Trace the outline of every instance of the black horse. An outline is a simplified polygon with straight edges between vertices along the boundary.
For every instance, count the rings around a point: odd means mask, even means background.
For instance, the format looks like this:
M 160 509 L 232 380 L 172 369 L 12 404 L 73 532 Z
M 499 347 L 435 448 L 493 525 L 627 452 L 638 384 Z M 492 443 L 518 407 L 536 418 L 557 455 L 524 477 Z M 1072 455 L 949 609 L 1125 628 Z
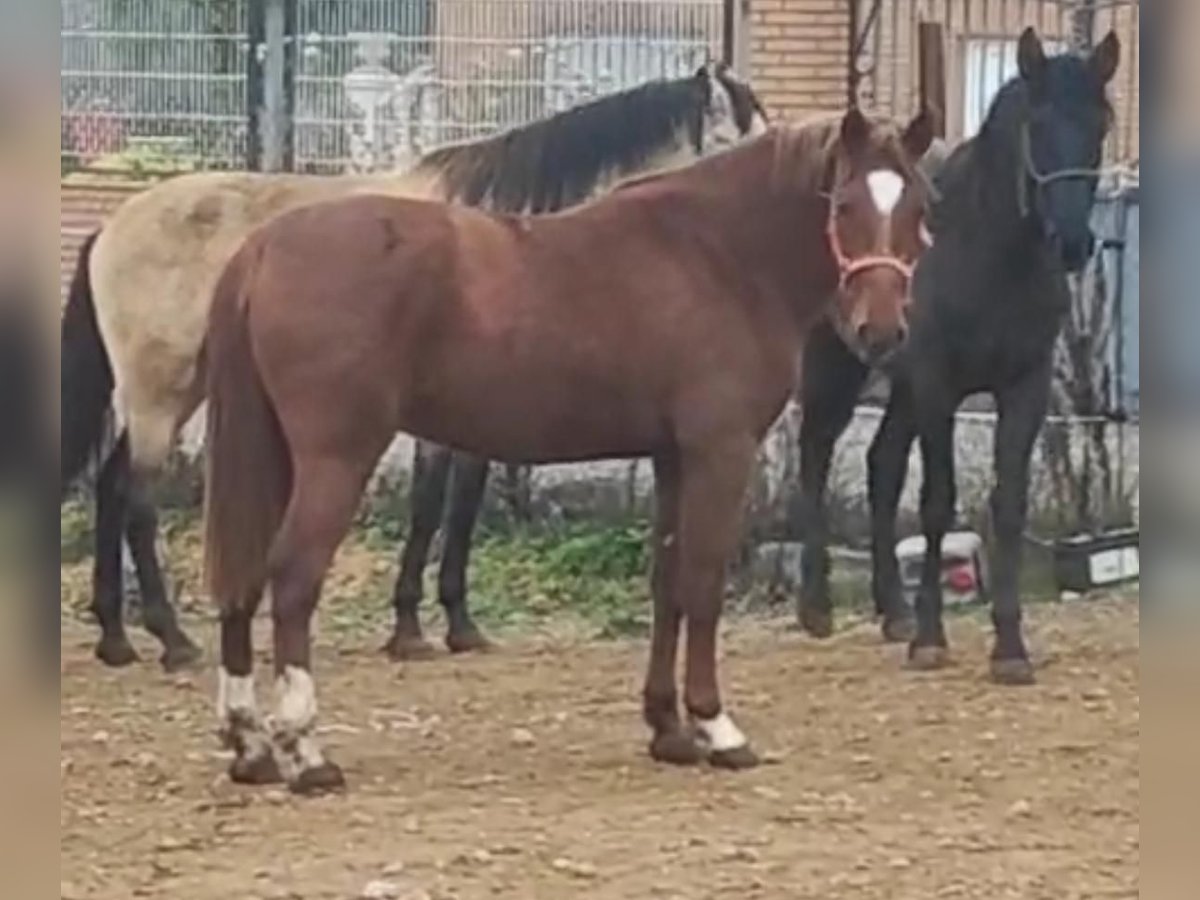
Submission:
M 1094 250 L 1090 221 L 1103 145 L 1112 115 L 1105 88 L 1118 66 L 1119 42 L 1111 32 L 1087 57 L 1070 53 L 1047 57 L 1033 28 L 1018 39 L 1018 74 L 1001 88 L 978 135 L 956 148 L 934 179 L 940 195 L 927 218 L 933 241 L 916 271 L 909 341 L 885 367 L 893 382 L 887 409 L 868 453 L 870 503 L 872 511 L 873 596 L 886 640 L 910 641 L 909 660 L 915 668 L 937 668 L 946 662 L 947 643 L 942 620 L 941 545 L 955 515 L 953 428 L 955 411 L 967 395 L 986 391 L 994 396 L 999 414 L 994 449 L 995 482 L 991 502 L 995 546 L 990 589 L 996 637 L 991 664 L 992 678 L 1001 683 L 1029 683 L 1034 679 L 1021 632 L 1021 612 L 1017 584 L 1032 447 L 1045 415 L 1052 373 L 1052 354 L 1069 301 L 1068 273 L 1082 269 Z M 818 637 L 832 630 L 823 495 L 834 443 L 850 421 L 859 392 L 870 371 L 829 329 L 812 336 L 804 360 L 801 472 L 806 541 L 799 615 L 802 627 Z M 902 594 L 895 549 L 895 520 L 913 438 L 919 439 L 925 473 L 920 496 L 920 516 L 927 547 L 914 622 Z

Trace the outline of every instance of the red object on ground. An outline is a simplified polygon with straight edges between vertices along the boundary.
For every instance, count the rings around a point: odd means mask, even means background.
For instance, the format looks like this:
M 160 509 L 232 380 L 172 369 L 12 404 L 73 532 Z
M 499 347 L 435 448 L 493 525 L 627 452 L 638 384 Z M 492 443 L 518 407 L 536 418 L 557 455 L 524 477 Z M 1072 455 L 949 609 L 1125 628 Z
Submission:
M 946 575 L 946 585 L 952 590 L 964 593 L 976 588 L 976 580 L 972 565 L 968 563 L 961 563 L 954 566 Z

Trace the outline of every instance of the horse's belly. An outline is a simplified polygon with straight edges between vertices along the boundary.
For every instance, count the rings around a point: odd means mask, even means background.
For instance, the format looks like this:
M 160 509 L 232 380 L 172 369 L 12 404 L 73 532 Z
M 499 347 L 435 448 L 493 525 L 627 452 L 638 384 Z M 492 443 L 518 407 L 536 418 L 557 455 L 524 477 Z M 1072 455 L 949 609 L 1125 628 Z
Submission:
M 401 410 L 399 430 L 480 456 L 510 462 L 542 463 L 650 455 L 667 439 L 666 416 L 652 407 L 645 396 L 632 389 L 598 389 L 550 374 L 535 378 L 523 378 L 511 373 L 493 378 L 441 378 L 421 391 Z

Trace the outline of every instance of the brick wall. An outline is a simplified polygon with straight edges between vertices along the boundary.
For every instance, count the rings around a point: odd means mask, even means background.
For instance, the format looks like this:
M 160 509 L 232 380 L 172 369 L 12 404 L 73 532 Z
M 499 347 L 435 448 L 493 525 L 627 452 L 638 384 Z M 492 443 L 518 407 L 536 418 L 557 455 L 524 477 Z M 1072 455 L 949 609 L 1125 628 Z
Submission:
M 863 105 L 904 119 L 915 112 L 918 77 L 916 23 L 924 18 L 944 23 L 947 45 L 948 137 L 958 139 L 962 133 L 965 43 L 972 36 L 1016 38 L 1025 25 L 1034 25 L 1045 39 L 1067 39 L 1071 21 L 1064 5 L 1048 0 L 965 0 L 953 3 L 929 3 L 924 0 L 885 0 L 866 49 L 875 76 L 863 81 Z M 844 106 L 848 73 L 850 0 L 749 0 L 749 70 L 755 86 L 774 117 L 798 118 L 818 112 L 841 110 Z M 1115 6 L 1102 6 L 1095 19 L 1096 38 L 1114 27 L 1122 41 L 1122 65 L 1110 89 L 1117 116 L 1109 151 L 1110 158 L 1130 159 L 1139 153 L 1139 69 L 1137 56 L 1139 3 L 1133 2 Z
M 963 136 L 967 42 L 972 38 L 1016 40 L 1025 26 L 1034 26 L 1044 40 L 1069 42 L 1072 24 L 1069 8 L 1051 0 L 967 0 L 952 4 L 930 4 L 921 0 L 885 0 L 875 29 L 866 49 L 874 66 L 874 78 L 864 81 L 864 105 L 903 118 L 914 113 L 917 101 L 918 69 L 916 24 L 923 18 L 942 23 L 945 32 L 947 76 L 947 135 L 953 141 Z M 1138 3 L 1103 7 L 1096 14 L 1095 35 L 1098 41 L 1110 27 L 1116 30 L 1122 43 L 1121 66 L 1109 89 L 1117 117 L 1108 149 L 1110 159 L 1128 160 L 1139 154 Z
M 124 181 L 100 182 L 62 183 L 60 194 L 60 281 L 63 301 L 74 272 L 80 247 L 88 235 L 99 227 L 108 216 L 128 198 L 145 187 L 143 183 Z
M 845 0 L 750 0 L 749 56 L 751 80 L 772 117 L 794 119 L 845 108 L 849 30 L 849 7 Z

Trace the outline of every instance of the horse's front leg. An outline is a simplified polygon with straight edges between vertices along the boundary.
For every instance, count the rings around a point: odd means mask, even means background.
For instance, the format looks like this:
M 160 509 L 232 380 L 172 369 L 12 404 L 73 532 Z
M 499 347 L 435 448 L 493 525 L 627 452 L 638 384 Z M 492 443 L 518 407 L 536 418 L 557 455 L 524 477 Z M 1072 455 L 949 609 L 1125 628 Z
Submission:
M 992 680 L 1004 684 L 1031 684 L 1035 679 L 1022 636 L 1019 574 L 1023 536 L 1027 515 L 1028 487 L 1032 449 L 1046 412 L 1051 377 L 1048 367 L 1042 366 L 997 395 L 998 419 L 994 447 L 995 483 L 991 499 L 992 520 L 995 539 L 995 554 L 992 567 L 992 614 L 996 638 L 990 665 Z
M 742 520 L 745 493 L 754 459 L 755 443 L 751 437 L 738 435 L 693 448 L 685 448 L 681 456 L 677 559 L 672 588 L 686 625 L 685 705 L 712 765 L 739 770 L 759 763 L 747 740 L 723 706 L 717 675 L 717 644 L 726 569 L 734 554 Z
M 678 572 L 680 463 L 677 452 L 671 449 L 654 458 L 655 488 L 655 520 L 651 539 L 653 560 L 651 578 L 653 601 L 653 619 L 649 661 L 643 693 L 643 711 L 645 720 L 653 734 L 649 752 L 655 760 L 682 765 L 693 764 L 703 760 L 703 750 L 698 744 L 692 731 L 684 727 L 679 714 L 676 674 L 677 655 L 682 613 L 674 587 Z
M 802 579 L 797 613 L 800 626 L 813 637 L 828 638 L 833 632 L 833 616 L 829 585 L 828 524 L 826 506 L 827 483 L 835 444 L 853 417 L 855 403 L 870 370 L 853 356 L 832 328 L 822 328 L 814 333 L 804 351 L 801 391 L 800 467 L 801 505 L 803 524 Z
M 896 553 L 896 516 L 907 473 L 909 454 L 915 433 L 910 387 L 904 379 L 896 379 L 893 384 L 885 413 L 868 451 L 868 491 L 871 514 L 872 558 L 872 591 L 876 612 L 882 619 L 882 630 L 885 640 L 892 642 L 910 642 L 915 636 L 914 615 L 904 598 Z
M 920 500 L 920 516 L 926 547 L 916 605 L 917 632 L 909 648 L 909 662 L 916 669 L 937 669 L 948 662 L 948 645 L 943 623 L 942 558 L 943 539 L 952 525 L 955 513 L 956 495 L 953 450 L 954 408 L 950 402 L 936 402 L 944 398 L 916 392 L 918 432 L 923 462 L 923 478 Z

